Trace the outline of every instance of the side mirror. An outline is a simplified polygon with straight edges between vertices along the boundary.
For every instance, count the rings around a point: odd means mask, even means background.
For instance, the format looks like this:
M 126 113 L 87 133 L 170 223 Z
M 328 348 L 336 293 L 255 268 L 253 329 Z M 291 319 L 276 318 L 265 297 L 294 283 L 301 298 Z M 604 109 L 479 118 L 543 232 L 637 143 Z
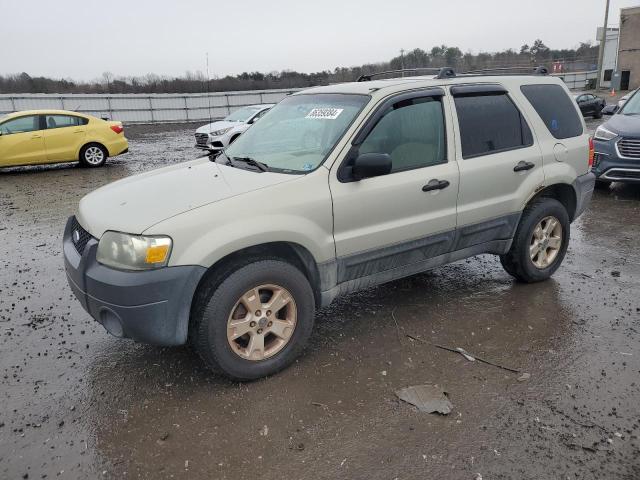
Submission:
M 392 160 L 389 154 L 381 153 L 366 153 L 364 154 L 360 154 L 355 160 L 352 169 L 352 176 L 355 181 L 367 178 L 385 175 L 390 173 L 392 168 Z

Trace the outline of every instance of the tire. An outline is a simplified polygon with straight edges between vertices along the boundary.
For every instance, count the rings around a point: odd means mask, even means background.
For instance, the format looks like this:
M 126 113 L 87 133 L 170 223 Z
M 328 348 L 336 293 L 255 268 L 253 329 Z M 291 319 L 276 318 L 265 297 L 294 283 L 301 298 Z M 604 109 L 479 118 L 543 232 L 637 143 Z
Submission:
M 570 219 L 564 206 L 557 199 L 542 197 L 535 200 L 525 208 L 510 249 L 506 254 L 500 256 L 500 260 L 506 272 L 521 282 L 530 283 L 546 280 L 559 268 L 566 254 L 570 235 Z M 553 219 L 558 222 L 560 231 L 557 226 L 551 230 L 546 240 L 539 238 L 538 234 L 544 237 L 545 229 L 555 224 L 548 219 Z M 531 251 L 532 245 L 540 245 L 540 251 Z M 534 232 L 539 225 L 544 226 L 538 233 Z M 559 238 L 559 244 L 557 248 L 551 248 L 556 245 Z
M 603 114 L 602 115 L 602 110 L 600 110 L 595 113 L 594 113 L 593 117 L 594 119 L 598 119 L 602 118 Z
M 595 186 L 595 188 L 600 189 L 608 189 L 610 186 L 612 182 L 607 180 L 604 180 L 596 179 Z
M 266 259 L 240 265 L 221 281 L 213 277 L 206 279 L 196 300 L 193 317 L 191 341 L 200 356 L 208 367 L 232 379 L 243 381 L 253 380 L 279 372 L 293 362 L 305 347 L 313 329 L 315 313 L 314 293 L 305 275 L 299 270 L 290 264 L 278 259 Z M 275 287 L 280 288 L 281 297 L 291 301 L 273 313 L 268 308 L 276 293 Z M 243 299 L 258 286 L 269 287 L 259 291 L 260 300 L 254 300 L 253 305 Z M 252 348 L 254 338 L 262 338 L 262 351 Z M 282 332 L 289 332 L 286 340 L 271 332 L 277 328 Z M 240 326 L 235 329 L 229 326 L 233 320 Z M 247 333 L 235 339 L 230 338 L 246 330 Z M 260 312 L 254 311 L 251 307 L 258 308 Z M 239 310 L 244 315 L 236 316 Z M 269 296 L 271 287 L 273 296 Z
M 100 167 L 104 165 L 108 156 L 108 152 L 103 146 L 98 144 L 93 143 L 83 146 L 80 152 L 79 159 L 82 166 L 91 168 L 95 168 Z

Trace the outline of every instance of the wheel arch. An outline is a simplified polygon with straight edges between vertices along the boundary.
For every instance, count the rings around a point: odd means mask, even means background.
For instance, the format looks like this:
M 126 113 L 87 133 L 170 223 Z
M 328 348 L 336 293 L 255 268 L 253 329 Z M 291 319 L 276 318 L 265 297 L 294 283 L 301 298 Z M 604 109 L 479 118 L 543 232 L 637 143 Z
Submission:
M 577 207 L 577 195 L 574 186 L 564 183 L 556 183 L 545 187 L 528 200 L 527 205 L 530 204 L 541 197 L 553 198 L 559 201 L 565 208 L 569 216 L 570 221 L 574 221 Z
M 203 285 L 208 284 L 213 278 L 213 284 L 217 286 L 234 270 L 240 265 L 248 263 L 252 260 L 256 260 L 268 258 L 273 259 L 279 259 L 288 263 L 299 269 L 308 280 L 314 293 L 316 305 L 320 305 L 321 279 L 320 269 L 311 252 L 305 247 L 297 243 L 284 241 L 273 241 L 241 248 L 221 258 L 208 268 L 196 288 L 192 302 L 192 312 L 198 295 L 202 290 Z
M 76 158 L 80 161 L 80 155 L 83 150 L 84 149 L 92 145 L 96 145 L 102 148 L 106 153 L 106 158 L 109 158 L 110 154 L 109 150 L 102 142 L 93 140 L 91 141 L 84 141 L 78 150 L 76 154 Z

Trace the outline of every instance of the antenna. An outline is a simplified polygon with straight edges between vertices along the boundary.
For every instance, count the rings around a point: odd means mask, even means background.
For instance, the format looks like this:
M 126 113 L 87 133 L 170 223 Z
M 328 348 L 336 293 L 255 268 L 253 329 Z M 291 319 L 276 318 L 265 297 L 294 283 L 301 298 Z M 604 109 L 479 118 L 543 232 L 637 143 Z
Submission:
M 206 94 L 207 92 L 208 110 L 210 125 L 212 122 L 211 107 L 210 84 L 209 86 L 210 81 L 209 66 L 209 55 L 207 51 L 206 54 L 206 67 L 207 83 Z

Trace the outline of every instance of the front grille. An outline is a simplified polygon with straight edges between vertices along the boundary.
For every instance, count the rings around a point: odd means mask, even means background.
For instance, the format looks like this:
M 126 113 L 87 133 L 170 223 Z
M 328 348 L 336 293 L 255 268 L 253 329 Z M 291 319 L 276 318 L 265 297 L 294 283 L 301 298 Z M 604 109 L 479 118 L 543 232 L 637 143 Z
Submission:
M 82 255 L 85 249 L 88 242 L 93 238 L 79 223 L 74 216 L 72 220 L 71 233 L 71 239 L 78 253 Z
M 622 156 L 636 159 L 640 159 L 640 139 L 634 139 L 622 138 L 617 144 L 619 152 Z
M 610 178 L 627 179 L 640 180 L 640 170 L 624 169 L 614 169 L 609 170 L 605 173 L 606 177 Z
M 196 139 L 196 143 L 199 145 L 207 145 L 209 138 L 209 134 L 197 133 L 195 135 Z

